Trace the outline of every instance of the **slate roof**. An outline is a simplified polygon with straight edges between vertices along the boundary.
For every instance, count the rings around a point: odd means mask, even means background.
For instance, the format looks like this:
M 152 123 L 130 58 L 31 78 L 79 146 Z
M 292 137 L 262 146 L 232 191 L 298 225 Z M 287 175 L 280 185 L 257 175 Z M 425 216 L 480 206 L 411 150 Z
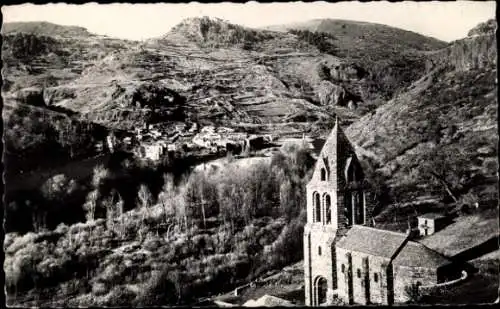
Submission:
M 394 260 L 393 264 L 399 265 L 416 267 L 429 268 L 437 268 L 445 265 L 451 263 L 451 261 L 437 252 L 427 247 L 420 243 L 413 241 L 409 241 L 404 247 Z
M 343 238 L 338 241 L 336 246 L 345 249 L 369 254 L 387 258 L 390 259 L 395 252 L 402 244 L 406 238 L 405 234 L 384 230 L 367 227 L 366 226 L 354 225 L 349 230 Z
M 363 226 L 354 225 L 343 238 L 338 241 L 336 246 L 345 249 L 358 252 L 390 259 L 396 252 L 401 245 L 405 242 L 406 236 L 405 234 Z M 408 241 L 403 248 L 394 259 L 393 263 L 398 265 L 428 268 L 435 268 L 450 263 L 448 259 L 435 251 L 428 248 L 420 243 L 413 241 Z
M 338 119 L 337 119 L 334 126 L 323 147 L 320 154 L 324 157 L 336 158 L 339 151 L 345 152 L 355 152 L 345 134 L 340 126 Z M 341 149 L 339 150 L 339 145 Z

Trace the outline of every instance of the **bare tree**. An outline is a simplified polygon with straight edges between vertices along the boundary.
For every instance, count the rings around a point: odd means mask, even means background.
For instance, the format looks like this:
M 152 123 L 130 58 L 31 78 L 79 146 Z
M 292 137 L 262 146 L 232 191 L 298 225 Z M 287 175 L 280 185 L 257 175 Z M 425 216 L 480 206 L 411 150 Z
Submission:
M 95 220 L 95 213 L 96 211 L 99 194 L 98 190 L 94 189 L 88 193 L 84 206 L 83 206 L 86 211 L 86 217 L 88 221 L 92 221 Z
M 164 184 L 162 189 L 158 196 L 158 202 L 162 204 L 164 214 L 165 222 L 169 222 L 169 216 L 175 215 L 174 201 L 176 197 L 176 190 L 173 178 L 173 176 L 169 174 L 164 174 Z
M 137 201 L 137 206 L 140 210 L 142 212 L 141 223 L 141 229 L 143 226 L 144 228 L 146 215 L 149 215 L 149 209 L 152 205 L 153 201 L 151 192 L 145 184 L 141 184 L 138 192 Z M 140 238 L 142 241 L 142 235 L 140 232 Z
M 123 200 L 119 192 L 113 189 L 108 197 L 104 199 L 102 203 L 106 210 L 107 224 L 109 229 L 114 227 L 114 219 L 123 215 Z
M 470 157 L 459 147 L 447 147 L 440 145 L 434 147 L 424 155 L 420 159 L 415 168 L 419 169 L 423 177 L 428 177 L 441 185 L 449 197 L 451 197 L 456 204 L 458 199 L 454 191 L 460 188 L 463 174 L 465 174 L 470 163 Z

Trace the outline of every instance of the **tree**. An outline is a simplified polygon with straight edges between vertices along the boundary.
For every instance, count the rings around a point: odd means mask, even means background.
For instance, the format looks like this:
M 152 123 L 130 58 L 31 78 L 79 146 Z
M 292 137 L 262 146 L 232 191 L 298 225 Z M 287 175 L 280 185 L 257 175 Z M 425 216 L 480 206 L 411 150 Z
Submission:
M 123 215 L 123 200 L 119 192 L 113 189 L 110 193 L 102 202 L 102 204 L 106 210 L 107 224 L 108 228 L 114 228 L 114 219 Z
M 139 235 L 141 241 L 142 239 L 142 233 L 140 232 L 143 227 L 144 227 L 145 223 L 145 218 L 149 211 L 149 207 L 151 207 L 153 202 L 152 199 L 152 195 L 150 191 L 146 185 L 145 184 L 141 184 L 138 192 L 137 201 L 137 206 L 140 210 L 142 212 L 141 223 L 141 229 L 139 229 Z
M 98 189 L 109 176 L 110 175 L 110 171 L 101 164 L 94 167 L 92 179 L 91 183 L 93 187 L 93 188 Z
M 187 232 L 188 224 L 188 213 L 186 203 L 186 189 L 185 184 L 184 186 L 180 186 L 173 202 L 175 209 L 176 221 L 180 224 L 183 220 L 184 222 L 185 229 Z
M 86 217 L 88 221 L 91 221 L 95 220 L 96 209 L 98 205 L 97 206 L 99 195 L 99 191 L 95 189 L 91 191 L 90 191 L 87 196 L 83 207 L 86 213 Z
M 78 189 L 78 185 L 74 179 L 68 179 L 65 174 L 58 174 L 48 179 L 41 187 L 42 194 L 47 200 L 52 201 L 60 201 L 64 200 Z
M 163 174 L 164 182 L 163 187 L 158 196 L 158 201 L 163 207 L 165 222 L 169 222 L 169 217 L 175 216 L 175 208 L 174 201 L 176 197 L 176 190 L 173 177 L 171 174 Z
M 176 275 L 171 273 L 173 272 L 167 268 L 166 268 L 159 273 L 154 272 L 146 287 L 138 297 L 138 306 L 156 306 L 175 305 L 179 299 L 177 286 L 171 279 L 176 279 Z
M 435 181 L 441 185 L 449 197 L 451 197 L 456 204 L 458 199 L 454 191 L 461 188 L 463 177 L 466 173 L 467 166 L 470 165 L 470 157 L 465 154 L 464 150 L 460 147 L 447 147 L 443 145 L 436 145 L 421 156 L 419 161 L 415 168 L 419 169 L 422 176 Z
M 392 201 L 391 191 L 383 174 L 380 173 L 376 168 L 377 164 L 373 162 L 370 164 L 365 164 L 368 162 L 361 161 L 362 168 L 365 175 L 365 186 L 369 188 L 370 195 L 372 198 L 373 208 L 372 213 L 372 217 L 378 216 L 382 210 L 384 206 L 389 205 Z
M 153 200 L 152 194 L 151 193 L 149 189 L 146 184 L 141 184 L 139 188 L 137 199 L 137 207 L 140 209 L 146 209 L 152 206 Z

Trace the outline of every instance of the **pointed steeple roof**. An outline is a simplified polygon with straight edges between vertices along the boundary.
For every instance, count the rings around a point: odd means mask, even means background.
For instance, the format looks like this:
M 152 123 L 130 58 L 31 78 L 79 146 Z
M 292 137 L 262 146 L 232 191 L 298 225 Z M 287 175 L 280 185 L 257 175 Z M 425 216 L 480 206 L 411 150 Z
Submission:
M 327 157 L 333 159 L 337 158 L 338 152 L 345 151 L 350 152 L 354 152 L 353 148 L 342 129 L 339 122 L 337 116 L 335 120 L 335 125 L 326 141 L 320 154 L 323 157 Z

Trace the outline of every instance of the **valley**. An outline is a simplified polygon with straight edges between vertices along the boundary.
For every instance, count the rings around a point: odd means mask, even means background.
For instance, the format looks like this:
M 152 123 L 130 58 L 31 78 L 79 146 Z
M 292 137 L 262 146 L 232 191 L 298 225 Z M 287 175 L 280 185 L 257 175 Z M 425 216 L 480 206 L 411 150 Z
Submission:
M 2 30 L 4 145 L 6 204 L 5 264 L 7 300 L 9 306 L 152 306 L 210 304 L 217 301 L 242 303 L 269 294 L 303 305 L 303 235 L 306 218 L 306 187 L 325 139 L 338 119 L 359 157 L 375 209 L 373 217 L 377 227 L 401 233 L 422 214 L 436 210 L 453 216 L 455 224 L 421 242 L 447 255 L 457 255 L 497 236 L 498 156 L 496 39 L 489 22 L 472 29 L 468 37 L 449 43 L 385 25 L 329 19 L 255 29 L 233 24 L 218 18 L 187 18 L 162 36 L 141 41 L 130 41 L 92 34 L 83 28 L 41 23 L 7 23 Z M 491 270 L 499 263 L 489 251 L 471 261 L 478 273 L 466 286 L 477 284 L 483 290 L 482 301 L 491 302 L 498 274 Z M 421 303 L 450 303 L 451 294 L 440 294 L 421 299 Z M 260 281 L 238 295 L 233 289 Z M 448 293 L 463 293 L 466 288 L 456 287 Z

